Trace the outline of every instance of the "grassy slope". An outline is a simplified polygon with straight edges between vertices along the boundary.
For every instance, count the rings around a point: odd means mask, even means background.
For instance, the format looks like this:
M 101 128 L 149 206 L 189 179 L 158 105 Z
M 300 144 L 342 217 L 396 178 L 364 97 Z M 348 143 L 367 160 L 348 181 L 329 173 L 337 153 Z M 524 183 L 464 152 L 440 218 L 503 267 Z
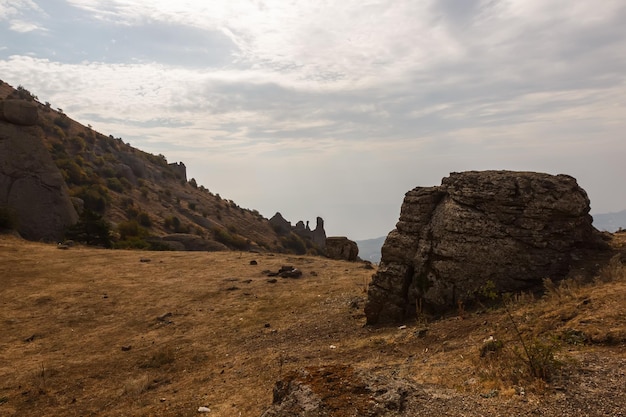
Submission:
M 349 364 L 371 372 L 390 373 L 428 387 L 440 399 L 452 392 L 481 400 L 478 394 L 497 388 L 501 394 L 497 400 L 518 408 L 553 400 L 549 387 L 565 383 L 557 379 L 550 385 L 527 375 L 523 361 L 511 353 L 521 348 L 502 309 L 460 314 L 431 323 L 409 323 L 408 329 L 363 327 L 364 288 L 372 272 L 361 265 L 314 257 L 229 252 L 213 253 L 113 251 L 77 247 L 64 251 L 50 245 L 28 242 L 0 235 L 0 320 L 2 327 L 0 365 L 0 415 L 195 415 L 198 406 L 207 406 L 218 416 L 258 416 L 271 403 L 273 382 L 290 371 L 306 366 Z M 598 355 L 616 370 L 625 359 L 626 317 L 623 306 L 626 289 L 623 267 L 617 264 L 603 270 L 607 282 L 588 286 L 570 285 L 554 288 L 547 298 L 536 300 L 529 296 L 518 297 L 510 308 L 526 340 L 549 340 L 581 330 L 590 340 L 586 344 L 566 338 L 555 352 L 566 361 L 564 374 L 578 370 L 581 358 Z M 304 277 L 270 283 L 262 270 L 276 270 L 285 263 L 303 269 Z M 484 339 L 492 335 L 505 342 L 505 352 L 494 359 L 478 357 Z M 515 386 L 525 386 L 526 396 L 517 396 Z M 605 371 L 595 369 L 600 381 Z

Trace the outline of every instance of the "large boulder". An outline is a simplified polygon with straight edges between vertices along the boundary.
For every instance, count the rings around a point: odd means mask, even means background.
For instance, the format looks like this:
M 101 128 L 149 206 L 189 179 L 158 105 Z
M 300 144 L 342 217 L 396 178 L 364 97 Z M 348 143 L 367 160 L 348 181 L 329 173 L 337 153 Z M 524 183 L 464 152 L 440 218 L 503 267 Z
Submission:
M 69 196 L 68 190 L 62 175 L 39 137 L 40 131 L 37 127 L 26 127 L 0 121 L 0 207 L 5 206 L 15 213 L 17 218 L 17 230 L 22 237 L 33 240 L 57 241 L 61 239 L 66 228 L 78 221 L 78 215 Z M 7 108 L 6 104 L 12 100 L 4 100 L 5 118 Z
M 327 237 L 325 247 L 326 253 L 329 258 L 341 260 L 354 261 L 358 261 L 358 246 L 355 242 L 351 240 L 346 237 Z
M 370 285 L 365 310 L 368 324 L 400 321 L 422 312 L 440 312 L 459 307 L 459 303 L 468 304 L 475 300 L 480 294 L 529 290 L 539 287 L 545 278 L 556 280 L 565 277 L 574 259 L 578 259 L 584 250 L 595 250 L 602 246 L 598 231 L 593 228 L 589 200 L 586 193 L 571 176 L 527 172 L 494 171 L 452 173 L 437 187 L 417 187 L 406 194 L 396 228 L 390 232 L 383 246 L 381 264 Z
M 14 124 L 25 126 L 33 126 L 37 124 L 38 116 L 37 105 L 33 102 L 15 99 L 0 100 L 0 120 L 2 120 Z

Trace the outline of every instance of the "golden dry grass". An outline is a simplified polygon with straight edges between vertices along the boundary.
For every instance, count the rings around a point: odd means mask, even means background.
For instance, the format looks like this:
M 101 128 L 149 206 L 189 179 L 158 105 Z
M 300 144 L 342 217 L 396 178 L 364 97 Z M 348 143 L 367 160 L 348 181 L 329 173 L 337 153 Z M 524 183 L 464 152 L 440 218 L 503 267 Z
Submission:
M 115 251 L 76 247 L 67 250 L 0 235 L 0 322 L 2 326 L 0 349 L 0 415 L 102 415 L 106 416 L 151 415 L 192 416 L 200 406 L 208 406 L 214 416 L 258 416 L 271 404 L 273 384 L 283 376 L 303 367 L 347 364 L 357 369 L 392 374 L 437 390 L 437 395 L 446 395 L 447 390 L 476 394 L 495 389 L 516 402 L 516 386 L 523 382 L 528 392 L 524 401 L 534 394 L 540 402 L 547 385 L 524 374 L 523 360 L 510 354 L 520 345 L 503 310 L 486 310 L 443 319 L 432 323 L 409 323 L 406 329 L 364 327 L 364 284 L 373 273 L 362 265 L 316 257 L 229 252 L 157 252 Z M 590 339 L 585 342 L 563 339 L 557 354 L 575 366 L 576 357 L 591 352 L 610 357 L 625 359 L 626 319 L 623 303 L 626 291 L 623 266 L 614 264 L 610 282 L 555 288 L 552 294 L 538 300 L 520 296 L 509 308 L 526 340 L 553 338 L 581 333 Z M 479 358 L 483 340 L 492 335 L 505 341 L 508 355 Z M 304 271 L 303 278 L 270 281 L 262 270 L 277 270 L 288 263 Z

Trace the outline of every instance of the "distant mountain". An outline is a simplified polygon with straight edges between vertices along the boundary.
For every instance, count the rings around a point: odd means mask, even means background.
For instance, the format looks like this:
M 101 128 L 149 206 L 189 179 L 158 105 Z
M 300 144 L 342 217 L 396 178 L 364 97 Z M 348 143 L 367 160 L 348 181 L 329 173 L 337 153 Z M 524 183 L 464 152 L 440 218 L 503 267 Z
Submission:
M 381 250 L 385 240 L 386 236 L 364 240 L 356 241 L 359 249 L 359 256 L 361 259 L 370 261 L 375 263 L 379 263 L 381 258 Z
M 599 230 L 604 231 L 615 232 L 621 228 L 626 230 L 626 209 L 616 213 L 607 213 L 597 214 L 593 215 L 593 225 Z

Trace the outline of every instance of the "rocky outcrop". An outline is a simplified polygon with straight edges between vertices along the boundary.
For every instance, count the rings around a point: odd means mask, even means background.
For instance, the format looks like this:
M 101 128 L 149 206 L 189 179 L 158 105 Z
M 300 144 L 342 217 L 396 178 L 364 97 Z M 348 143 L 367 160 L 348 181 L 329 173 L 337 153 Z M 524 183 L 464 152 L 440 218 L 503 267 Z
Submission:
M 70 199 L 64 179 L 38 135 L 40 131 L 35 127 L 24 127 L 33 121 L 30 103 L 24 101 L 25 106 L 15 104 L 20 100 L 4 100 L 3 105 L 3 119 L 15 121 L 11 123 L 0 121 L 0 206 L 6 206 L 16 213 L 17 231 L 26 239 L 54 241 L 62 239 L 64 230 L 78 220 L 78 215 Z
M 187 180 L 186 165 L 182 162 L 178 163 L 170 163 L 168 164 L 170 168 L 178 177 L 186 182 Z
M 23 126 L 33 126 L 37 124 L 38 118 L 37 105 L 33 102 L 24 100 L 10 99 L 5 100 L 0 100 L 0 120 L 10 123 Z
M 347 415 L 380 417 L 404 415 L 416 415 L 412 412 L 405 414 L 409 400 L 422 396 L 423 389 L 416 387 L 401 379 L 357 370 L 345 365 L 331 365 L 319 367 L 308 367 L 291 372 L 275 384 L 273 391 L 273 404 L 263 413 L 262 417 L 315 417 Z
M 358 248 L 357 243 L 345 237 L 328 237 L 326 240 L 326 250 L 327 256 L 333 259 L 344 260 L 353 262 L 358 260 Z
M 319 249 L 324 249 L 326 244 L 326 233 L 324 227 L 324 220 L 320 217 L 316 217 L 316 228 L 311 231 L 308 220 L 306 224 L 302 221 L 298 221 L 294 227 L 278 211 L 269 221 L 273 228 L 280 236 L 292 232 L 303 238 L 311 240 Z
M 561 279 L 566 275 L 572 262 L 586 250 L 594 250 L 601 247 L 599 233 L 593 228 L 589 200 L 585 192 L 571 176 L 524 172 L 496 171 L 452 173 L 437 187 L 417 187 L 406 194 L 396 228 L 388 236 L 383 246 L 381 264 L 369 287 L 365 311 L 368 324 L 400 321 L 421 312 L 439 312 L 458 307 L 458 303 L 470 303 L 484 292 L 512 292 L 532 289 L 540 286 L 544 278 Z
M 279 211 L 273 217 L 268 220 L 270 224 L 278 234 L 286 234 L 290 232 L 292 228 L 291 223 L 285 219 Z

